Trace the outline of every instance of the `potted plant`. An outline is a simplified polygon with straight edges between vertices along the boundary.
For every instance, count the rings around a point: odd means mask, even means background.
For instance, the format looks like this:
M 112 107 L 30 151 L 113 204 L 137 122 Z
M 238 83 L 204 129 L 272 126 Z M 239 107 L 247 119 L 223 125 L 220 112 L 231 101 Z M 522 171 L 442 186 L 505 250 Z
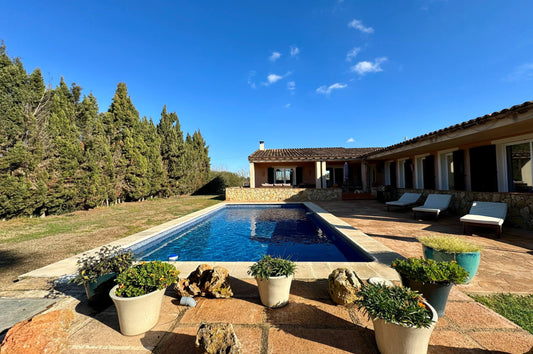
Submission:
M 458 237 L 436 235 L 438 236 L 424 236 L 418 237 L 418 241 L 422 244 L 424 257 L 427 259 L 433 259 L 439 261 L 455 261 L 467 271 L 469 275 L 465 282 L 468 283 L 474 276 L 477 272 L 480 263 L 481 247 L 475 243 Z
M 376 342 L 379 350 L 382 354 L 392 353 L 397 354 L 422 354 L 427 353 L 429 340 L 438 318 L 437 314 L 434 308 L 424 300 L 420 294 L 406 287 L 396 286 L 388 286 L 384 284 L 377 283 L 364 285 L 357 294 L 361 297 L 355 302 L 373 322 Z
M 132 265 L 134 256 L 131 250 L 124 250 L 117 246 L 110 248 L 104 245 L 99 251 L 93 254 L 85 254 L 77 261 L 78 269 L 77 275 L 70 281 L 84 286 L 89 305 L 94 308 L 101 309 L 110 305 L 111 301 L 108 295 L 110 290 L 114 285 L 114 280 L 118 274 Z
M 288 303 L 291 285 L 296 266 L 294 262 L 283 258 L 275 258 L 269 255 L 265 255 L 262 259 L 252 265 L 247 273 L 256 279 L 262 304 L 268 307 L 275 308 L 284 306 Z
M 109 294 L 116 307 L 120 326 L 121 333 L 125 335 L 135 335 L 143 333 L 154 327 L 158 321 L 164 292 L 167 287 L 177 282 L 179 271 L 171 264 L 158 261 L 142 262 L 124 271 L 118 275 L 115 281 L 117 284 L 111 290 Z
M 443 316 L 448 297 L 453 284 L 459 284 L 464 282 L 468 276 L 468 272 L 454 261 L 449 262 L 443 261 L 436 261 L 431 259 L 415 258 L 409 258 L 407 259 L 397 259 L 392 263 L 392 267 L 397 270 L 401 277 L 403 285 L 419 291 L 435 309 L 439 317 Z

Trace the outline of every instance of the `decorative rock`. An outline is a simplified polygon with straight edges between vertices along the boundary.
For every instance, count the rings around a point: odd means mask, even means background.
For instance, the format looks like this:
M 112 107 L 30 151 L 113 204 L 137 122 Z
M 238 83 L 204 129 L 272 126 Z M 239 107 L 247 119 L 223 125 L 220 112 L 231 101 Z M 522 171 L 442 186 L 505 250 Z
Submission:
M 206 354 L 242 354 L 242 346 L 235 333 L 231 323 L 202 323 L 199 328 L 196 338 L 196 346 L 202 348 Z
M 51 312 L 42 314 L 16 324 L 9 330 L 1 345 L 0 350 L 0 354 L 20 354 L 59 353 L 67 350 L 67 331 L 74 316 L 72 310 L 58 310 Z
M 328 276 L 329 294 L 334 302 L 341 305 L 346 305 L 351 304 L 359 297 L 357 295 L 362 283 L 355 273 L 351 270 L 346 268 L 337 268 Z
M 206 264 L 201 264 L 189 275 L 187 279 L 180 279 L 176 285 L 175 290 L 178 295 L 183 297 L 204 296 L 219 298 L 228 298 L 233 296 L 230 283 L 228 271 L 224 268 L 218 266 L 212 267 Z
M 370 277 L 367 282 L 370 284 L 380 284 L 388 287 L 392 287 L 393 285 L 393 283 L 389 280 L 384 278 L 378 277 Z

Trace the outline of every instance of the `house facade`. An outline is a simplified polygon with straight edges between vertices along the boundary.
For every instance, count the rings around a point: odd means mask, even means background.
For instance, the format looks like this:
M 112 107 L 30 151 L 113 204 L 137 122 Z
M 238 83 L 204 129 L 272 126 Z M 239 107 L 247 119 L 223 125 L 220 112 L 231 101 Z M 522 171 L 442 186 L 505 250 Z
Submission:
M 260 188 L 284 188 L 341 189 L 343 193 L 374 193 L 382 186 L 389 186 L 399 194 L 405 191 L 416 190 L 423 193 L 448 193 L 454 195 L 452 209 L 459 214 L 467 212 L 473 200 L 503 201 L 508 203 L 510 223 L 533 229 L 533 100 L 506 109 L 479 117 L 383 148 L 312 148 L 290 149 L 265 149 L 264 142 L 260 142 L 260 147 L 249 156 L 251 189 Z

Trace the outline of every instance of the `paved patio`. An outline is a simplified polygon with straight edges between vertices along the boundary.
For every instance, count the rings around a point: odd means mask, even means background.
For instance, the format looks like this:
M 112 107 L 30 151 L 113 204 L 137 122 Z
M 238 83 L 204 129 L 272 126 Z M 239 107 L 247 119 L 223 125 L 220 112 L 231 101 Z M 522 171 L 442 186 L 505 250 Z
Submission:
M 101 312 L 95 312 L 88 307 L 79 288 L 70 286 L 52 289 L 42 280 L 27 279 L 15 284 L 9 294 L 20 297 L 30 293 L 56 295 L 58 300 L 53 309 L 66 308 L 74 310 L 75 316 L 69 331 L 69 353 L 199 353 L 194 344 L 196 332 L 201 322 L 232 322 L 246 353 L 377 353 L 371 323 L 354 307 L 335 306 L 328 297 L 326 279 L 297 279 L 292 283 L 290 305 L 280 309 L 267 309 L 260 304 L 256 286 L 252 279 L 232 278 L 232 285 L 235 295 L 232 299 L 199 299 L 196 308 L 179 306 L 170 289 L 165 297 L 159 322 L 150 332 L 137 336 L 127 337 L 120 334 L 115 310 L 112 306 Z M 429 353 L 531 353 L 533 349 L 533 336 L 504 318 L 471 300 L 465 293 L 483 293 L 502 292 L 533 293 L 533 237 L 531 232 L 504 227 L 503 239 L 497 240 L 490 234 L 482 236 L 461 236 L 473 239 L 485 247 L 479 272 L 470 284 L 454 287 L 447 306 L 445 316 L 440 318 L 430 340 Z M 414 220 L 409 212 L 395 211 L 387 212 L 383 205 L 375 201 L 347 201 L 318 203 L 325 209 L 404 256 L 422 256 L 421 246 L 413 238 L 421 234 L 462 234 L 462 229 L 457 216 L 444 216 L 437 222 L 430 220 Z M 484 230 L 473 230 L 478 234 Z

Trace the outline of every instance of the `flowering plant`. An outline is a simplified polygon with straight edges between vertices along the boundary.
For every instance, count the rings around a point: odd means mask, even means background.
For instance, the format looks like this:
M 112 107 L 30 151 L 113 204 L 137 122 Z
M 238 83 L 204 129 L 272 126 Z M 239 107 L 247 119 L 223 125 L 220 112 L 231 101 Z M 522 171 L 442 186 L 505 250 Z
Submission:
M 125 250 L 117 246 L 110 248 L 106 246 L 102 246 L 99 251 L 94 254 L 83 254 L 83 257 L 77 261 L 78 269 L 78 275 L 70 281 L 80 285 L 86 283 L 95 282 L 99 276 L 105 275 L 109 273 L 119 273 L 128 268 L 132 265 L 134 256 L 132 250 Z
M 177 281 L 179 273 L 173 265 L 168 263 L 164 263 L 160 261 L 153 261 L 151 262 L 142 262 L 126 270 L 119 274 L 115 281 L 118 285 L 115 292 L 116 295 L 122 297 L 132 297 L 144 295 L 151 292 L 164 289 Z
M 384 321 L 393 323 L 404 326 L 423 327 L 430 327 L 432 323 L 432 312 L 427 307 L 421 295 L 415 291 L 407 287 L 395 286 L 388 286 L 381 284 L 367 284 L 362 287 L 358 293 L 360 297 L 355 303 L 362 308 L 370 319 L 383 319 Z
M 468 277 L 468 272 L 455 261 L 448 262 L 446 261 L 437 261 L 430 259 L 416 258 L 403 259 L 397 259 L 393 261 L 392 268 L 396 269 L 403 278 L 417 281 L 424 284 L 427 283 L 451 283 L 458 284 L 463 283 Z

